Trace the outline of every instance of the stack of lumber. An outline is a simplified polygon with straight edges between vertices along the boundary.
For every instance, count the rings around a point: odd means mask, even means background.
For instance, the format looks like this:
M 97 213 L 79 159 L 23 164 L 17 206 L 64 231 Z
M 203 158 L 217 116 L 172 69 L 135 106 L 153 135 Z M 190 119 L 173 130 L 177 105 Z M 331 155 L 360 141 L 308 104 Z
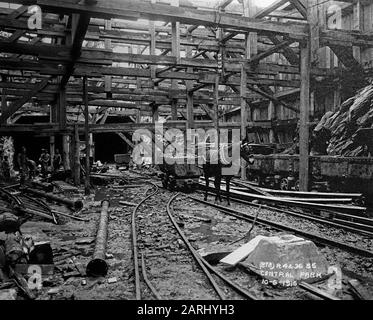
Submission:
M 370 85 L 359 91 L 356 96 L 349 99 L 342 104 L 337 112 L 334 113 L 330 112 L 325 115 L 314 130 L 314 135 L 315 143 L 319 140 L 325 140 L 325 135 L 329 135 L 329 141 L 327 141 L 326 151 L 328 155 L 335 156 L 355 157 L 362 156 L 370 156 L 365 145 L 358 137 L 357 130 L 364 128 L 373 128 L 373 85 Z

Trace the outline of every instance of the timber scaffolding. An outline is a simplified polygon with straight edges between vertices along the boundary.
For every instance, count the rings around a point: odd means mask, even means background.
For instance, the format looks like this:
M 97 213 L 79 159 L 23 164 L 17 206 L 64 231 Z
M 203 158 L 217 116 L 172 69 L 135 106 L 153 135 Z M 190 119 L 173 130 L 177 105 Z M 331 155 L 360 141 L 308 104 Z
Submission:
M 155 132 L 155 124 L 161 115 L 167 117 L 166 127 L 179 128 L 240 128 L 244 139 L 248 127 L 253 126 L 252 115 L 258 101 L 267 101 L 269 117 L 276 109 L 289 110 L 300 120 L 300 190 L 307 191 L 309 175 L 309 131 L 310 115 L 315 102 L 313 94 L 319 88 L 330 88 L 340 100 L 341 86 L 348 78 L 353 79 L 349 85 L 359 87 L 371 70 L 363 68 L 372 54 L 373 38 L 364 25 L 370 20 L 373 10 L 370 0 L 339 0 L 341 11 L 329 12 L 331 2 L 323 0 L 278 0 L 268 7 L 259 10 L 254 4 L 254 0 L 234 0 L 205 1 L 216 5 L 200 9 L 202 1 L 188 0 L 152 0 L 144 1 L 110 0 L 8 0 L 0 9 L 0 45 L 1 101 L 0 134 L 10 135 L 19 132 L 50 136 L 52 149 L 56 135 L 63 135 L 63 155 L 65 168 L 70 168 L 70 150 L 74 150 L 74 142 L 80 134 L 85 133 L 87 146 L 91 143 L 90 135 L 94 133 L 114 132 L 130 143 L 124 133 L 131 133 L 138 129 L 149 129 Z M 354 18 L 350 30 L 335 29 L 329 22 L 344 17 L 342 13 L 351 10 Z M 239 122 L 229 123 L 219 121 L 222 110 L 228 110 L 239 106 L 241 118 Z M 50 123 L 16 124 L 21 117 L 29 114 L 50 116 Z M 30 30 L 30 19 L 37 19 L 38 14 L 28 12 L 31 5 L 37 5 L 41 8 L 42 29 Z M 106 123 L 109 115 L 129 116 L 131 123 Z M 297 95 L 300 104 L 293 106 L 286 98 Z M 326 49 L 332 52 L 333 63 L 324 58 Z M 149 117 L 152 121 L 145 124 L 142 117 Z M 281 56 L 283 63 L 271 58 Z

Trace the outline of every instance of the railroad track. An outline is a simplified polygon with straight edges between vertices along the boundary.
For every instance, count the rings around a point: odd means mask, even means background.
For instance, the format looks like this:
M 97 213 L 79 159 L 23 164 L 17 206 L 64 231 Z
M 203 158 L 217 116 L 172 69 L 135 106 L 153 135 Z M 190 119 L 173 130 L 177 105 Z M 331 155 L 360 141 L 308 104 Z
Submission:
M 265 208 L 271 210 L 289 215 L 294 217 L 301 218 L 311 221 L 320 223 L 352 232 L 362 234 L 369 237 L 373 237 L 373 219 L 334 211 L 324 210 L 327 217 L 323 217 L 320 215 L 305 213 L 304 209 L 302 212 L 282 209 L 276 206 L 277 207 L 266 204 L 259 205 L 252 202 L 252 199 L 246 198 L 237 197 L 233 194 L 231 194 L 231 201 L 249 206 L 253 206 Z M 213 189 L 211 187 L 208 191 L 209 195 L 214 195 Z M 226 196 L 226 192 L 222 190 L 222 195 Z
M 164 205 L 162 208 L 156 208 L 158 214 L 167 214 L 169 220 L 169 224 L 168 228 L 170 232 L 177 233 L 180 240 L 185 244 L 184 249 L 186 254 L 192 257 L 205 278 L 213 289 L 217 297 L 222 300 L 226 300 L 226 294 L 216 280 L 219 279 L 225 284 L 225 286 L 243 298 L 252 300 L 256 300 L 256 297 L 249 292 L 230 280 L 224 275 L 218 271 L 213 267 L 199 255 L 190 243 L 178 225 L 178 223 L 174 216 L 173 202 L 174 202 L 180 194 L 173 194 Z M 141 300 L 143 296 L 143 292 L 141 284 L 140 269 L 140 257 L 141 259 L 141 265 L 142 277 L 146 285 L 150 290 L 156 299 L 162 299 L 161 295 L 151 283 L 147 275 L 144 252 L 139 252 L 138 246 L 139 240 L 137 218 L 136 220 L 137 214 L 150 198 L 158 196 L 160 191 L 158 186 L 152 183 L 152 187 L 147 190 L 152 192 L 139 202 L 132 212 L 132 226 L 133 263 L 135 278 L 136 299 Z
M 280 231 L 292 232 L 293 233 L 302 236 L 315 242 L 319 244 L 325 245 L 344 250 L 348 252 L 358 254 L 365 257 L 373 258 L 373 252 L 363 248 L 361 248 L 347 244 L 344 242 L 337 241 L 323 236 L 302 230 L 287 225 L 262 218 L 253 216 L 241 211 L 211 203 L 195 197 L 189 195 L 189 198 L 199 203 L 203 204 L 207 206 L 213 207 L 223 213 L 248 222 L 252 223 L 256 218 L 256 224 L 270 227 L 275 230 Z

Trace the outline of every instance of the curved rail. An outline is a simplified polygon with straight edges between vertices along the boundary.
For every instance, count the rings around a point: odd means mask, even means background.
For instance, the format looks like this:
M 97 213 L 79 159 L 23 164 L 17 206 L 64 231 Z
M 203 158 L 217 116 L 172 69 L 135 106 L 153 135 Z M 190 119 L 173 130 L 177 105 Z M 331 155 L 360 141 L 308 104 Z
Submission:
M 172 197 L 171 198 L 167 204 L 167 213 L 173 225 L 178 232 L 180 236 L 189 250 L 192 254 L 196 261 L 204 272 L 217 293 L 221 300 L 225 300 L 224 294 L 216 283 L 209 271 L 208 271 L 206 267 L 199 257 L 199 256 L 195 250 L 185 236 L 178 225 L 171 212 L 172 212 L 171 205 L 174 200 L 181 194 L 178 193 Z
M 144 203 L 150 198 L 159 192 L 159 190 L 158 186 L 153 183 L 151 183 L 155 189 L 155 191 L 149 195 L 144 198 L 134 209 L 132 213 L 131 225 L 132 227 L 132 244 L 134 265 L 135 275 L 135 279 L 136 299 L 141 301 L 140 273 L 139 270 L 138 252 L 137 245 L 136 221 L 136 214 L 138 210 L 141 206 Z M 149 188 L 147 192 L 152 189 L 153 188 Z

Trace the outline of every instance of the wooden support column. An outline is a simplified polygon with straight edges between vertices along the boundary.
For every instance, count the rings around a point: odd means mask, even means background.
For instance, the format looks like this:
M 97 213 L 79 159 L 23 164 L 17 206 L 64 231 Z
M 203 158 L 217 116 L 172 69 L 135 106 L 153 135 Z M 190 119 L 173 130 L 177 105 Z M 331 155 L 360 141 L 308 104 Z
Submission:
M 272 101 L 269 102 L 268 111 L 268 120 L 273 121 L 275 118 L 276 114 L 276 110 L 275 103 Z M 271 144 L 275 144 L 276 142 L 275 132 L 272 126 L 271 129 L 269 131 L 269 141 Z
M 186 104 L 187 112 L 187 129 L 190 128 L 194 128 L 194 114 L 193 110 L 194 106 L 194 102 L 193 91 L 191 91 L 193 88 L 193 81 L 186 81 L 187 99 L 187 106 Z M 188 59 L 192 57 L 192 51 L 191 47 L 187 47 L 187 51 L 186 55 Z M 193 68 L 188 68 L 187 71 L 189 73 L 193 73 Z
M 136 112 L 136 121 L 137 123 L 141 123 L 141 108 L 138 108 Z M 140 90 L 142 89 L 141 78 L 137 77 L 136 80 L 137 89 Z M 141 50 L 142 52 L 140 45 L 138 45 L 137 50 L 137 54 L 141 54 Z M 138 65 L 137 68 L 140 68 L 141 66 L 142 65 Z
M 180 61 L 180 23 L 178 22 L 172 22 L 172 55 L 176 57 L 178 64 Z M 171 116 L 172 120 L 177 120 L 178 118 L 177 106 L 178 104 L 177 99 L 173 98 L 171 102 Z M 178 89 L 178 80 L 172 78 L 171 83 L 171 88 L 173 91 Z M 174 6 L 178 7 L 179 5 L 179 0 L 172 0 L 171 5 Z
M 309 187 L 309 130 L 310 108 L 310 77 L 311 63 L 310 54 L 311 56 L 310 45 L 308 41 L 300 43 L 301 49 L 301 63 L 300 67 L 301 77 L 300 109 L 300 127 L 299 148 L 300 152 L 299 167 L 299 181 L 300 191 L 308 191 Z
M 58 98 L 58 108 L 57 112 L 58 116 L 58 119 L 60 130 L 65 130 L 66 128 L 67 123 L 66 112 L 66 89 L 67 88 L 63 87 L 59 89 L 57 100 Z
M 155 55 L 156 49 L 156 37 L 155 22 L 152 20 L 150 20 L 149 23 L 149 29 L 151 41 L 150 42 L 150 55 Z M 151 71 L 151 79 L 154 81 L 156 77 L 156 66 L 151 65 L 153 66 L 150 67 Z M 154 4 L 156 3 L 156 0 L 151 0 L 151 3 Z
M 66 171 L 71 170 L 70 159 L 71 156 L 70 151 L 70 136 L 68 135 L 63 135 L 62 138 L 62 143 L 63 147 L 62 154 L 64 170 Z
M 6 90 L 4 89 L 0 89 L 1 101 L 1 112 L 4 113 L 4 111 L 8 108 L 7 103 L 7 99 Z M 7 78 L 4 74 L 2 77 L 1 75 L 2 81 L 3 82 L 7 82 Z
M 353 13 L 353 30 L 362 31 L 363 31 L 364 27 L 364 14 L 363 7 L 361 1 L 362 0 L 356 0 L 358 1 L 354 4 Z M 362 49 L 359 47 L 353 47 L 353 54 L 355 59 L 360 63 L 362 63 Z
M 245 69 L 244 64 L 242 64 L 241 69 L 241 83 L 240 90 L 241 112 L 241 138 L 242 142 L 245 138 L 246 140 L 247 132 L 247 104 L 246 100 L 247 92 L 247 74 Z M 242 180 L 246 180 L 247 172 L 246 168 L 247 164 L 245 160 L 241 158 L 241 178 Z
M 105 92 L 108 99 L 111 99 L 112 93 L 112 77 L 107 75 L 105 77 Z M 112 43 L 111 39 L 105 39 L 105 49 L 110 50 L 112 50 Z M 109 31 L 112 30 L 112 24 L 111 20 L 105 20 L 105 30 Z
M 80 141 L 78 125 L 76 124 L 74 127 L 74 167 L 73 165 L 74 171 L 74 182 L 76 186 L 80 186 L 80 161 Z
M 320 36 L 319 15 L 319 0 L 308 0 L 307 3 L 307 19 L 310 26 L 310 47 L 311 57 L 310 55 L 311 62 L 311 66 L 317 65 L 319 61 Z
M 54 170 L 53 164 L 53 160 L 55 155 L 55 137 L 56 136 L 52 135 L 50 137 L 50 152 L 51 162 L 53 170 Z
M 251 33 L 247 34 L 245 40 L 246 44 L 246 48 L 245 59 L 249 59 L 253 56 L 257 55 L 258 53 L 257 39 L 258 39 L 257 33 L 253 32 L 249 32 Z M 243 0 L 243 6 L 244 16 L 247 17 L 252 17 L 254 16 L 256 12 L 256 8 L 254 2 L 254 0 Z
M 88 91 L 88 82 L 86 77 L 84 77 L 83 80 L 83 98 L 84 104 L 85 110 L 84 108 L 85 124 L 85 148 L 86 152 L 85 157 L 85 169 L 86 173 L 85 178 L 85 195 L 89 195 L 90 193 L 90 150 L 91 152 L 90 143 L 89 119 Z
M 220 136 L 219 123 L 219 90 L 220 78 L 218 73 L 215 78 L 214 98 L 214 113 L 215 115 L 213 121 L 214 119 L 214 127 L 217 133 L 218 137 L 218 145 L 220 145 L 220 141 L 219 140 Z

